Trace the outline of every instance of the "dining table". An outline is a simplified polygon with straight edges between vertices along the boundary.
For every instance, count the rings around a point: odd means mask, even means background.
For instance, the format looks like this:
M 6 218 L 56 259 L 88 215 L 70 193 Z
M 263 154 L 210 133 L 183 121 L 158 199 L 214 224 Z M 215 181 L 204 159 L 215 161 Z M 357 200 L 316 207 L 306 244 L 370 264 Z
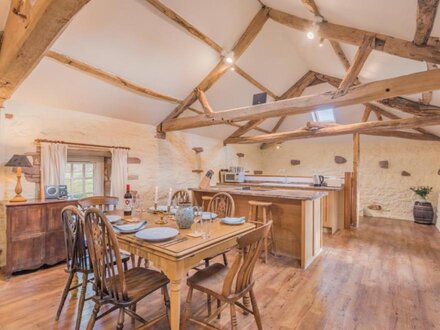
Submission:
M 141 240 L 133 234 L 116 233 L 120 248 L 130 253 L 143 258 L 166 275 L 170 281 L 170 329 L 175 330 L 180 329 L 181 301 L 181 295 L 182 285 L 186 284 L 185 278 L 191 269 L 201 264 L 202 260 L 216 255 L 233 247 L 237 244 L 237 238 L 255 228 L 254 224 L 246 222 L 238 225 L 228 225 L 223 223 L 218 219 L 213 220 L 210 226 L 210 238 L 195 237 L 191 236 L 193 229 L 179 229 L 173 215 L 165 216 L 167 224 L 156 224 L 164 215 L 147 211 L 134 213 L 130 216 L 124 216 L 122 211 L 113 211 L 108 214 L 120 215 L 125 223 L 136 222 L 143 220 L 147 221 L 143 229 L 155 227 L 168 227 L 177 228 L 179 232 L 178 236 L 168 241 L 160 241 L 156 242 Z

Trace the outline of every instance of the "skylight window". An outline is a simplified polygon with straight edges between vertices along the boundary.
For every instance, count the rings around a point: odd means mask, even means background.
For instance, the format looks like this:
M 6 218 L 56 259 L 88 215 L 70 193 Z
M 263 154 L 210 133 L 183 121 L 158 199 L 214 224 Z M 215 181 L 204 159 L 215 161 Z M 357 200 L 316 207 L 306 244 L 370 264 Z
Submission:
M 313 121 L 318 122 L 329 123 L 333 123 L 335 122 L 335 118 L 334 114 L 333 109 L 328 109 L 319 110 L 312 112 Z

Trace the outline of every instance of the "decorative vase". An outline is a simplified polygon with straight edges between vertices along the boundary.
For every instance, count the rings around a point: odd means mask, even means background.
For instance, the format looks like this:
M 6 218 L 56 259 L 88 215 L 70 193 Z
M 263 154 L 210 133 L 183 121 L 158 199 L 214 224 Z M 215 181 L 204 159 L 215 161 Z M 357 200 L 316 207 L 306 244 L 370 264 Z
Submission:
M 180 229 L 189 229 L 193 223 L 194 221 L 194 210 L 191 204 L 187 203 L 186 203 L 179 205 L 176 212 L 175 217 L 177 224 Z
M 413 210 L 414 219 L 416 223 L 423 224 L 433 224 L 434 222 L 434 210 L 432 204 L 428 201 L 424 199 L 415 202 Z

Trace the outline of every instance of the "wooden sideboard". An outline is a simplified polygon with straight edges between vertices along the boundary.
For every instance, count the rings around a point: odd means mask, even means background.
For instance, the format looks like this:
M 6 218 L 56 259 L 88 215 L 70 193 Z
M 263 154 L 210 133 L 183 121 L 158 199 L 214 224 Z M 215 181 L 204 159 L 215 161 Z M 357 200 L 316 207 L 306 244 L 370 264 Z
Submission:
M 6 260 L 5 273 L 7 277 L 17 271 L 37 269 L 43 265 L 53 265 L 65 259 L 65 251 L 64 234 L 61 219 L 61 212 L 64 207 L 70 205 L 75 205 L 77 201 L 55 200 L 33 200 L 23 203 L 2 203 L 2 220 L 5 233 L 4 237 L 6 243 L 3 247 L 3 253 L 6 253 Z

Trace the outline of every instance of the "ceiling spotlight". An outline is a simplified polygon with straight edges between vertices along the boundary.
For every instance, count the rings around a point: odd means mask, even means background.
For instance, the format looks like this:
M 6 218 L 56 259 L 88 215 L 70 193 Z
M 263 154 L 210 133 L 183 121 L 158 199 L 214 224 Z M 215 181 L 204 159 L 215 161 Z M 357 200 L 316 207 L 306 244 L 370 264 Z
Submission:
M 324 45 L 324 39 L 322 38 L 320 38 L 319 47 L 323 47 Z
M 318 32 L 320 26 L 319 25 L 321 22 L 322 24 L 323 18 L 320 16 L 315 16 L 314 20 L 310 29 L 307 33 L 307 38 L 311 40 L 314 39 Z
M 224 59 L 227 64 L 231 64 L 234 63 L 234 53 L 232 51 L 228 52 L 224 51 L 220 54 L 222 55 Z
M 235 67 L 233 66 L 231 66 L 230 70 L 233 71 L 235 71 Z
M 276 147 L 276 149 L 281 149 L 281 145 L 279 144 L 277 144 Z

